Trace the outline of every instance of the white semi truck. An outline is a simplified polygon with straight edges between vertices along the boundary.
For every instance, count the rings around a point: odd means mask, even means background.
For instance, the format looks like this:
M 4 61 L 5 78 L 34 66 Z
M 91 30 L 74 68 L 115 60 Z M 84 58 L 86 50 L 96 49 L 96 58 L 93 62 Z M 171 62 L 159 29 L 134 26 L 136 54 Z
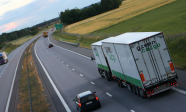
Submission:
M 149 97 L 151 96 L 167 90 L 173 87 L 178 85 L 176 79 L 178 79 L 177 75 L 174 68 L 173 63 L 167 48 L 164 38 L 163 34 L 160 32 L 134 32 L 132 33 L 125 33 L 118 36 L 105 39 L 95 43 L 91 44 L 92 50 L 95 57 L 96 63 L 98 67 L 99 72 L 102 77 L 106 77 L 108 80 L 115 79 L 118 83 L 119 87 L 127 87 L 131 91 L 137 95 L 144 97 Z
M 5 52 L 1 52 L 3 53 L 0 53 L 0 65 L 4 64 L 8 62 L 8 60 L 7 56 Z

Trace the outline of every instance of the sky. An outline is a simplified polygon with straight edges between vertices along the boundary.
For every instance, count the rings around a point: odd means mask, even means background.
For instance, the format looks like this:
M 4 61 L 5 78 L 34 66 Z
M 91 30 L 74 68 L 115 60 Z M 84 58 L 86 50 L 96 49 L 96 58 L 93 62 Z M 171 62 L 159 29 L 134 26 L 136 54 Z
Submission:
M 6 33 L 25 28 L 30 27 L 37 24 L 54 18 L 59 17 L 59 13 L 62 11 L 65 11 L 65 9 L 81 8 L 85 7 L 94 3 L 100 2 L 102 0 L 0 0 L 0 35 L 6 32 Z

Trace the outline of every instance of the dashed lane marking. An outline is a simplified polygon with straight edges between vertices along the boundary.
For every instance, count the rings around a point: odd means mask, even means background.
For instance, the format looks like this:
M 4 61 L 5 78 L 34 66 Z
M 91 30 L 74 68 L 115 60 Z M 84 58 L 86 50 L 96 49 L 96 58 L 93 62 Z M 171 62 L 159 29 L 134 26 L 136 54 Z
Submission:
M 106 92 L 107 95 L 111 97 L 113 96 L 109 93 L 107 92 Z
M 174 90 L 181 93 L 186 95 L 186 91 L 176 88 L 171 88 Z
M 56 93 L 64 106 L 67 112 L 71 112 L 70 108 L 69 107 L 62 96 L 55 84 L 49 74 L 44 66 L 38 56 L 36 50 L 36 48 L 38 41 L 37 41 L 34 47 L 35 54 L 39 62 L 45 73 L 53 87 Z
M 83 76 L 81 73 L 80 76 Z
M 75 69 L 72 69 L 72 71 L 75 71 Z
M 94 85 L 95 83 L 91 81 L 90 83 Z
M 136 112 L 134 110 L 130 110 L 132 112 Z

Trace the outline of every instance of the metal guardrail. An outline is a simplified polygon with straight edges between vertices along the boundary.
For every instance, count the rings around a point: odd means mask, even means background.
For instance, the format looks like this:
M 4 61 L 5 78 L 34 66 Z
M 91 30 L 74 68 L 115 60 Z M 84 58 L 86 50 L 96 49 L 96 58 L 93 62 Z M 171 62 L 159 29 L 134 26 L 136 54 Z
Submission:
M 58 41 L 60 42 L 68 44 L 79 47 L 80 43 L 72 43 L 64 41 Z

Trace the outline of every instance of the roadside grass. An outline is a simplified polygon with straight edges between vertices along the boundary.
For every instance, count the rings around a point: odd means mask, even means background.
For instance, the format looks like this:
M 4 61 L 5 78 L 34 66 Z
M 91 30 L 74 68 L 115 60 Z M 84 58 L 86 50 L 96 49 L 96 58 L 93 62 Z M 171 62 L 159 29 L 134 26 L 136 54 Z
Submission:
M 33 111 L 44 112 L 50 112 L 49 105 L 50 107 L 50 105 L 47 100 L 45 93 L 44 93 L 45 91 L 42 85 L 42 83 L 39 76 L 37 72 L 37 70 L 34 64 L 33 58 L 31 54 L 31 47 L 34 45 L 32 44 L 28 50 L 29 50 L 28 57 L 28 68 L 30 83 L 31 94 L 32 106 Z M 21 73 L 19 81 L 19 85 L 18 96 L 19 101 L 17 106 L 17 110 L 20 112 L 29 112 L 30 110 L 29 90 L 28 88 L 27 71 L 27 65 L 26 58 L 27 54 L 26 53 L 23 62 L 23 68 L 21 69 Z
M 4 51 L 9 54 L 11 52 L 18 47 L 19 47 L 19 45 L 15 45 L 7 43 L 6 42 L 6 46 L 4 50 Z
M 69 25 L 65 28 L 65 31 L 71 33 L 83 34 L 87 34 L 104 28 L 108 27 L 111 25 L 119 23 L 123 21 L 131 18 L 141 14 L 149 11 L 167 4 L 172 2 L 176 0 L 125 0 L 124 2 L 123 0 L 121 7 L 114 10 L 109 11 L 105 13 L 92 17 L 88 19 L 86 19 L 82 21 Z
M 166 39 L 166 40 L 168 47 L 170 53 L 175 66 L 177 67 L 175 68 L 179 68 L 184 69 L 186 70 L 186 35 L 182 36 L 176 37 L 170 37 Z
M 21 45 L 27 41 L 35 37 L 36 36 L 26 36 L 12 41 L 10 42 L 9 43 L 13 45 Z
M 58 40 L 59 41 L 65 41 L 73 43 L 79 43 L 78 37 L 74 35 L 66 34 L 62 33 L 58 30 L 59 31 L 55 31 L 53 34 L 54 39 Z

